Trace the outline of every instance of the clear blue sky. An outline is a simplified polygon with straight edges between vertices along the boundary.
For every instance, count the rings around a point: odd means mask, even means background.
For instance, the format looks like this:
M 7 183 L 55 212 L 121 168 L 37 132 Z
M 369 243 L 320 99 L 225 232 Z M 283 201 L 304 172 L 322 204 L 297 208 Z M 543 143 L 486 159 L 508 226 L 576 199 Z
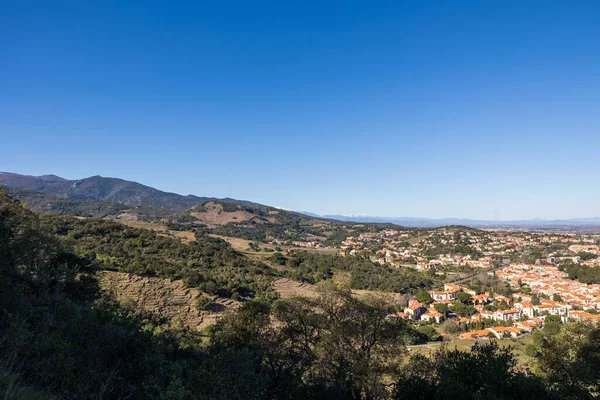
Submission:
M 600 217 L 600 1 L 389 1 L 276 1 L 163 1 L 3 1 L 0 18 L 0 170 L 35 175 L 51 173 L 70 178 L 98 175 L 121 177 L 178 193 L 246 199 L 290 209 L 326 213 L 429 217 L 465 217 L 490 219 Z

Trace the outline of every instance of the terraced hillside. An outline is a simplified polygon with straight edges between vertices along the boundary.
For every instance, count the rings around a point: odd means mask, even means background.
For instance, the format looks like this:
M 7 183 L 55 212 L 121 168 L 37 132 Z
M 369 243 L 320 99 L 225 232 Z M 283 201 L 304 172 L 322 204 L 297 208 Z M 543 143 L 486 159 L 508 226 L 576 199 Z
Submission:
M 214 296 L 208 296 L 212 301 L 208 310 L 199 310 L 196 306 L 196 299 L 201 295 L 206 295 L 194 288 L 186 288 L 182 280 L 173 280 L 165 278 L 143 277 L 127 273 L 108 271 L 99 271 L 98 275 L 100 288 L 105 292 L 112 294 L 121 304 L 132 304 L 140 309 L 151 313 L 161 318 L 167 319 L 173 322 L 180 322 L 187 326 L 200 330 L 214 323 L 223 312 L 238 307 L 239 303 L 231 299 Z

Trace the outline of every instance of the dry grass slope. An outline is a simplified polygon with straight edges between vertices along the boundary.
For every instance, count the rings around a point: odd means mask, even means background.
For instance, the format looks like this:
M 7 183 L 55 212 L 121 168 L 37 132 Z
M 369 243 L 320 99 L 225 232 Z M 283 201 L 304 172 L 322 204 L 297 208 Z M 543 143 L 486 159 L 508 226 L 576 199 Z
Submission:
M 240 223 L 249 221 L 254 219 L 257 223 L 263 222 L 256 218 L 256 215 L 243 210 L 228 212 L 224 211 L 222 205 L 214 202 L 208 202 L 202 205 L 206 211 L 200 212 L 192 212 L 191 215 L 201 221 L 208 226 L 212 227 L 229 223 Z

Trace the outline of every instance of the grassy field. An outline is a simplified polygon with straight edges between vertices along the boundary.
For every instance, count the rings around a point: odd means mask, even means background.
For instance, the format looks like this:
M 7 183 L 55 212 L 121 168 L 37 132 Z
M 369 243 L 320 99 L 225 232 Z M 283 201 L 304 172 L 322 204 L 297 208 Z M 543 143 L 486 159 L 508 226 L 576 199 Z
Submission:
M 457 350 L 468 351 L 475 343 L 474 341 L 457 339 L 459 337 L 455 337 L 450 340 L 439 342 L 430 342 L 423 345 L 409 346 L 410 353 L 418 353 L 426 356 L 430 356 L 442 346 L 446 346 L 450 350 L 459 349 Z M 496 342 L 503 347 L 511 347 L 516 357 L 519 368 L 531 368 L 532 359 L 525 354 L 525 348 L 531 341 L 532 334 L 527 334 L 517 338 L 503 339 L 496 339 Z

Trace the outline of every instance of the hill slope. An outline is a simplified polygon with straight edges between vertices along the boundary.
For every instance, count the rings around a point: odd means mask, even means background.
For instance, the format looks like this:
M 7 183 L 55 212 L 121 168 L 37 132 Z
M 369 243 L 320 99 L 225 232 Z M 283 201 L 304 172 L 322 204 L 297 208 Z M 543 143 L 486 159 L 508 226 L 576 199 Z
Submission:
M 51 214 L 68 214 L 81 216 L 98 217 L 104 217 L 117 215 L 128 208 L 122 204 L 117 203 L 113 203 L 97 200 L 74 200 L 50 194 L 7 186 L 4 187 L 7 193 L 11 198 L 19 200 L 28 205 L 30 209 L 38 213 Z
M 297 230 L 300 225 L 310 226 L 319 225 L 325 219 L 318 219 L 301 214 L 247 201 L 228 198 L 220 199 L 212 197 L 186 196 L 162 191 L 139 183 L 116 178 L 108 178 L 97 176 L 76 180 L 68 180 L 54 175 L 32 176 L 4 172 L 0 172 L 0 186 L 5 187 L 10 196 L 26 203 L 36 212 L 66 214 L 99 217 L 115 217 L 124 213 L 135 219 L 150 220 L 173 220 L 184 221 L 197 220 L 212 227 L 228 224 L 237 228 L 250 228 L 256 225 L 277 226 L 285 226 Z
M 119 203 L 129 207 L 153 207 L 164 208 L 175 211 L 180 211 L 206 201 L 215 199 L 190 195 L 186 196 L 162 191 L 139 183 L 115 178 L 108 178 L 97 176 L 76 180 L 68 180 L 54 175 L 32 176 L 0 172 L 0 185 L 44 193 L 71 200 L 99 200 L 114 203 Z

